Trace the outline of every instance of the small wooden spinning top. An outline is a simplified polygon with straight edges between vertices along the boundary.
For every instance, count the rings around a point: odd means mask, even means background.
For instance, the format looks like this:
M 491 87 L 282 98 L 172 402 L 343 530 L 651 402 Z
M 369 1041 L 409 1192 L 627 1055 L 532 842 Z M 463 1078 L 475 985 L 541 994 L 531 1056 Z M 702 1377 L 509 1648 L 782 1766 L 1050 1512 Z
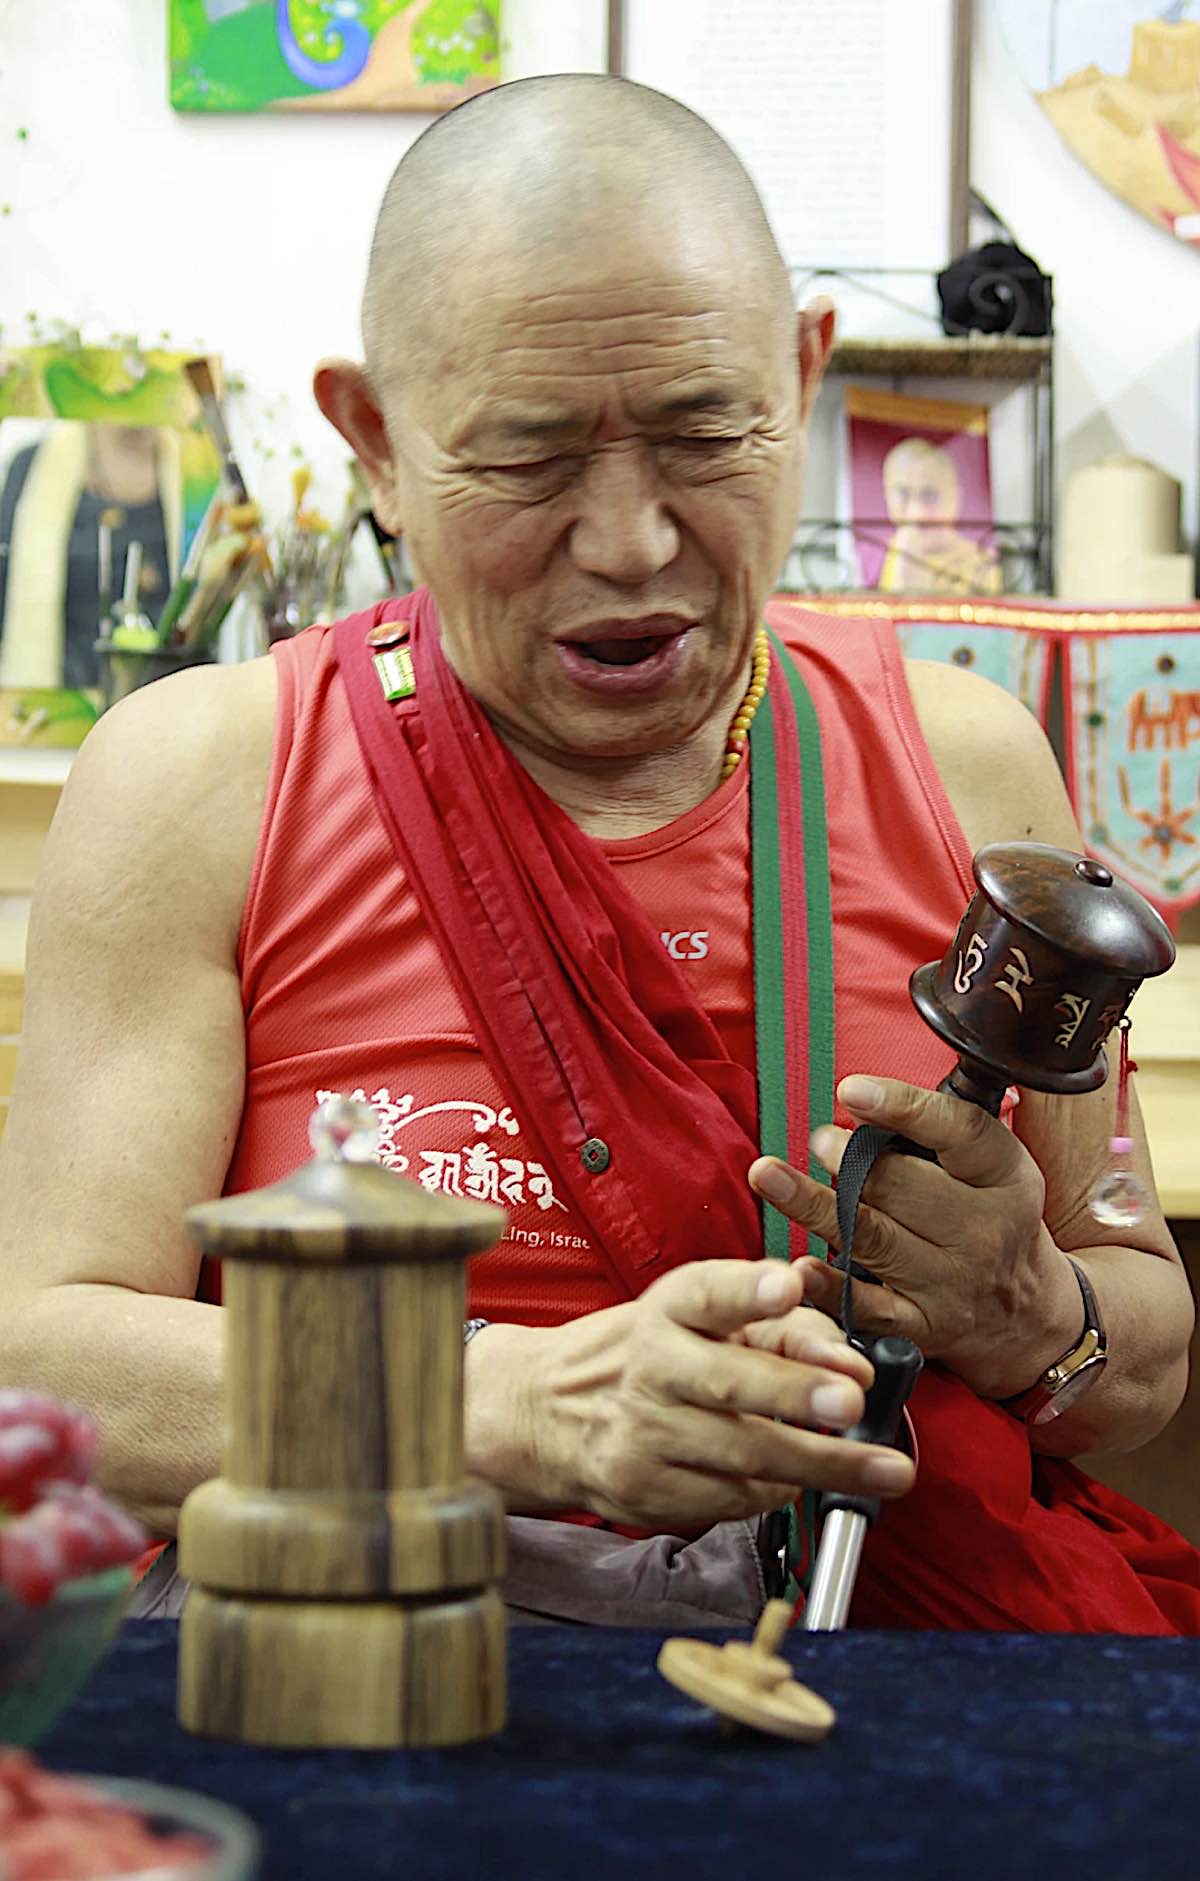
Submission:
M 673 1686 L 718 1713 L 726 1729 L 738 1724 L 797 1741 L 814 1742 L 825 1738 L 835 1722 L 835 1713 L 825 1700 L 794 1680 L 788 1661 L 777 1653 L 791 1621 L 794 1607 L 786 1600 L 771 1600 L 765 1606 L 751 1643 L 733 1640 L 721 1645 L 685 1637 L 672 1638 L 663 1643 L 657 1662 L 658 1669 Z
M 495 1733 L 505 1719 L 505 1615 L 495 1584 L 503 1568 L 504 1528 L 500 1501 L 488 1487 L 463 1479 L 462 1358 L 466 1258 L 494 1244 L 506 1224 L 502 1211 L 427 1191 L 371 1161 L 377 1119 L 369 1107 L 337 1098 L 316 1112 L 309 1132 L 318 1157 L 272 1187 L 191 1209 L 188 1228 L 206 1253 L 222 1258 L 226 1337 L 224 1473 L 187 1497 L 179 1537 L 182 1572 L 193 1582 L 180 1632 L 179 1717 L 197 1733 L 271 1746 L 380 1747 L 453 1744 Z

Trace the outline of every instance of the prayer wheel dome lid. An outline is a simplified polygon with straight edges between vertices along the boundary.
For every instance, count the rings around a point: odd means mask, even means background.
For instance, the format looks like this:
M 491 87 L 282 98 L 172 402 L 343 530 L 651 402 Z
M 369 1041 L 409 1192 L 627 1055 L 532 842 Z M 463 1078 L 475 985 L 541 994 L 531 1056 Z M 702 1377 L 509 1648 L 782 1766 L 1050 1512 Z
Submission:
M 322 1263 L 423 1262 L 465 1258 L 493 1246 L 504 1232 L 507 1217 L 502 1209 L 428 1190 L 373 1161 L 378 1119 L 369 1106 L 348 1099 L 327 1100 L 313 1115 L 309 1133 L 318 1155 L 277 1184 L 192 1207 L 185 1217 L 188 1230 L 204 1252 L 217 1257 Z
M 1014 842 L 987 845 L 974 858 L 974 876 L 982 893 L 1011 923 L 1030 932 L 1057 950 L 1134 981 L 1160 974 L 1172 966 L 1176 948 L 1165 923 L 1147 901 L 1097 860 L 1040 843 Z

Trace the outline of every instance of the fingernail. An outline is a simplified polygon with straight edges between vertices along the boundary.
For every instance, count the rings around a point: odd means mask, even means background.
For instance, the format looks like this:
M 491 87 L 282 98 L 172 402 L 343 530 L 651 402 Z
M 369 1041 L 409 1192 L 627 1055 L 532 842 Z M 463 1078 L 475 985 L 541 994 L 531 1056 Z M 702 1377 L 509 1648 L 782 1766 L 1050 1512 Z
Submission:
M 792 1284 L 789 1271 L 785 1268 L 778 1267 L 760 1276 L 756 1288 L 756 1297 L 759 1304 L 765 1307 L 779 1307 L 792 1295 Z
M 906 1458 L 898 1454 L 891 1456 L 872 1457 L 864 1466 L 863 1477 L 868 1486 L 882 1490 L 902 1490 L 908 1487 L 912 1479 L 912 1466 Z
M 884 1088 L 873 1079 L 853 1074 L 840 1083 L 838 1095 L 847 1108 L 857 1113 L 873 1112 L 881 1108 L 884 1102 Z
M 810 1148 L 820 1162 L 826 1163 L 836 1159 L 836 1139 L 834 1131 L 827 1126 L 823 1126 L 814 1132 L 810 1140 Z
M 810 1401 L 812 1412 L 821 1424 L 841 1428 L 851 1423 L 857 1415 L 860 1403 L 860 1393 L 844 1382 L 822 1384 L 813 1391 Z
M 767 1163 L 756 1174 L 755 1185 L 759 1193 L 772 1203 L 782 1206 L 793 1197 L 795 1185 L 792 1177 L 782 1165 L 775 1163 Z

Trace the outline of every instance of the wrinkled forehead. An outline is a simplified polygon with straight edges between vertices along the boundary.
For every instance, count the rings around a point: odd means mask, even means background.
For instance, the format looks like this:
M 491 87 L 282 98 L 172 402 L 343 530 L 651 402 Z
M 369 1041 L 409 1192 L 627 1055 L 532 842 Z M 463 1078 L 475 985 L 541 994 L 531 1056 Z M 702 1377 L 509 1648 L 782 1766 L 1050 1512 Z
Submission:
M 633 406 L 691 388 L 763 407 L 787 397 L 794 372 L 794 344 L 787 304 L 781 306 L 777 283 L 703 219 L 664 224 L 660 218 L 639 218 L 634 210 L 629 228 L 607 227 L 574 241 L 509 244 L 495 236 L 447 270 L 413 395 L 430 416 L 453 405 L 458 414 L 515 397 L 582 406 L 620 401 Z

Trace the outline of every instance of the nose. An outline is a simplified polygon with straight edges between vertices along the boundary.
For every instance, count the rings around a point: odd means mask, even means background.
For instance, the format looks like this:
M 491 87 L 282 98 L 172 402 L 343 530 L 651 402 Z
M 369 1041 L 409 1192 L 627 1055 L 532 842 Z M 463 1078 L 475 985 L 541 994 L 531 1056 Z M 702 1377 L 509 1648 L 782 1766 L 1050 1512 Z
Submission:
M 582 571 L 625 585 L 640 585 L 672 564 L 680 548 L 679 527 L 664 503 L 653 453 L 636 440 L 604 445 L 595 453 L 580 484 L 581 507 L 570 533 L 570 555 Z

